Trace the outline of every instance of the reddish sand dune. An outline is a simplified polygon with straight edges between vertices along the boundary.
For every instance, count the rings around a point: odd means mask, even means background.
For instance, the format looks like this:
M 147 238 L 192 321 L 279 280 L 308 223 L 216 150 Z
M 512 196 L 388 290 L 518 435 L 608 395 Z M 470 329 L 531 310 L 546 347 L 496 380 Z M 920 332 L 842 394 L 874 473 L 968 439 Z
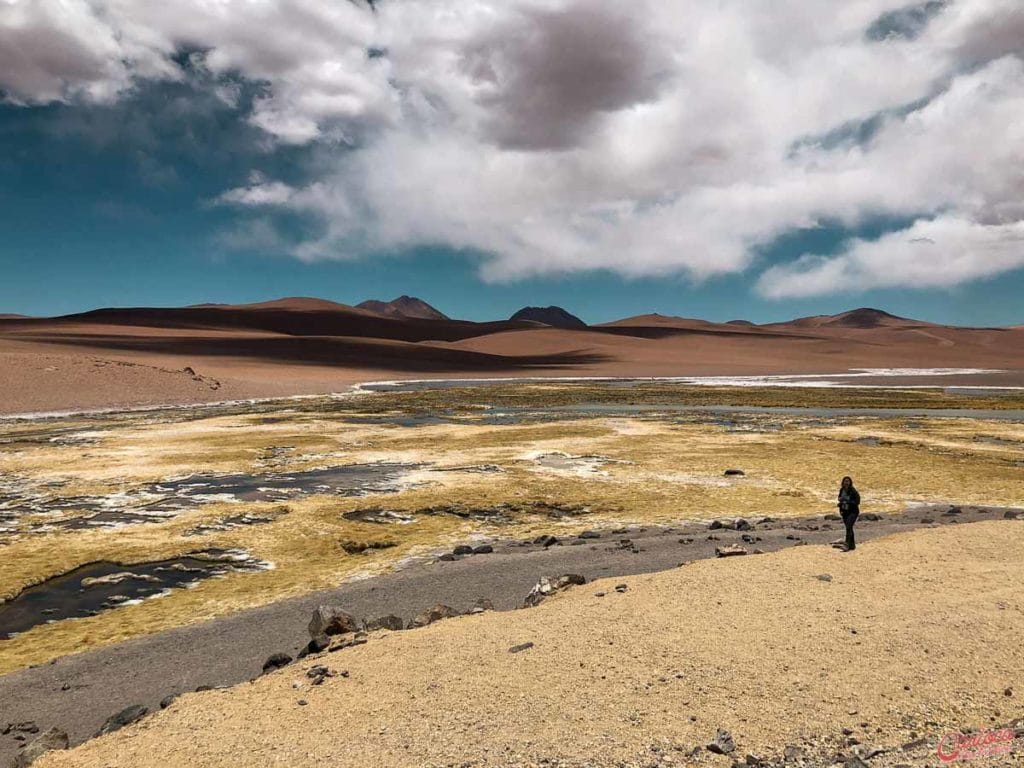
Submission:
M 0 319 L 0 413 L 200 401 L 336 391 L 367 379 L 514 376 L 650 376 L 835 373 L 855 368 L 1005 368 L 1014 372 L 977 380 L 993 384 L 1024 384 L 1024 328 L 955 328 L 899 318 L 872 309 L 761 326 L 646 315 L 579 330 L 508 321 L 485 323 L 390 316 L 317 299 L 293 298 L 248 305 L 205 305 L 181 308 L 106 309 L 51 319 Z

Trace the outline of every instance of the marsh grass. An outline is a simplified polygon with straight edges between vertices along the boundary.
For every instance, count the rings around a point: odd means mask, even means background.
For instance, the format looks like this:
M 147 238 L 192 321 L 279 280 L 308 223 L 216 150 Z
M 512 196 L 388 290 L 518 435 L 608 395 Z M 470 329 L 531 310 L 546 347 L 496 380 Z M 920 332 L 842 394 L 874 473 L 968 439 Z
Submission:
M 0 595 L 8 599 L 27 587 L 90 562 L 108 560 L 125 564 L 172 558 L 205 548 L 240 548 L 275 567 L 265 572 L 230 574 L 166 596 L 81 619 L 40 626 L 0 645 L 0 672 L 335 585 L 353 577 L 385 571 L 410 558 L 433 556 L 457 543 L 490 538 L 526 539 L 545 532 L 564 536 L 584 529 L 744 515 L 792 516 L 832 512 L 837 479 L 848 473 L 857 479 L 867 511 L 897 511 L 912 501 L 1024 506 L 1020 477 L 1024 458 L 1024 424 L 1000 421 L 870 417 L 816 418 L 747 415 L 723 423 L 671 414 L 619 415 L 506 425 L 478 421 L 480 402 L 522 406 L 690 398 L 696 403 L 869 407 L 1020 407 L 1016 399 L 953 398 L 940 391 L 720 390 L 653 386 L 649 387 L 525 386 L 392 394 L 261 407 L 260 413 L 201 411 L 187 418 L 178 413 L 131 418 L 123 415 L 104 423 L 98 443 L 88 445 L 58 444 L 44 440 L 3 444 L 0 472 L 37 488 L 60 481 L 46 492 L 60 496 L 119 493 L 162 478 L 205 473 L 292 471 L 312 467 L 385 461 L 421 464 L 400 492 L 353 497 L 311 495 L 280 503 L 209 503 L 162 522 L 120 528 L 18 535 L 0 550 Z M 467 417 L 453 424 L 412 427 L 349 423 L 345 418 L 377 409 L 389 413 L 432 408 L 463 409 Z M 601 456 L 610 460 L 591 471 L 546 468 L 534 459 L 537 454 L 557 451 L 572 456 Z M 243 513 L 277 515 L 272 523 L 188 536 L 193 527 Z M 517 504 L 506 523 L 423 511 L 447 505 L 483 509 Z M 415 518 L 412 524 L 374 524 L 344 519 L 343 513 L 368 508 L 389 509 Z M 535 511 L 544 503 L 587 508 L 584 514 L 560 517 Z M 498 465 L 502 472 L 432 472 L 430 469 Z M 30 425 L 0 426 L 0 438 L 30 432 Z M 725 478 L 726 468 L 744 469 L 745 477 Z

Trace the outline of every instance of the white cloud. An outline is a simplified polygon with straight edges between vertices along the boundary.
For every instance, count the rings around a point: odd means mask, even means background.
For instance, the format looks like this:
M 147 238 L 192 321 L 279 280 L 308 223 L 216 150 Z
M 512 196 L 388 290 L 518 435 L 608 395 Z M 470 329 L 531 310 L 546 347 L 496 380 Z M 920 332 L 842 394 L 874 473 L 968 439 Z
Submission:
M 806 257 L 766 271 L 758 285 L 764 295 L 782 297 L 888 285 L 945 286 L 1022 266 L 1012 255 L 1012 237 L 1024 216 L 1021 176 L 1024 116 L 1024 8 L 1018 0 L 921 0 L 847 0 L 824 9 L 820 0 L 638 0 L 627 7 L 616 0 L 380 0 L 374 8 L 360 0 L 0 0 L 0 87 L 17 103 L 114 99 L 140 78 L 180 76 L 169 57 L 183 46 L 203 51 L 203 63 L 213 74 L 236 74 L 266 86 L 249 119 L 279 143 L 323 142 L 328 156 L 316 179 L 302 189 L 262 178 L 218 198 L 222 204 L 298 211 L 322 222 L 317 238 L 291 249 L 301 259 L 346 258 L 373 250 L 435 243 L 484 252 L 483 275 L 494 280 L 601 268 L 629 275 L 687 274 L 698 279 L 756 268 L 756 248 L 791 230 L 835 219 L 852 226 L 880 215 L 918 222 L 875 243 L 856 241 L 836 257 Z M 920 227 L 938 229 L 935 249 L 906 246 Z M 877 123 L 866 140 L 853 141 L 851 127 L 873 117 Z M 930 281 L 919 277 L 922 252 L 936 265 Z
M 806 257 L 788 265 L 771 268 L 761 278 L 761 290 L 769 298 L 798 298 L 836 292 L 895 287 L 945 288 L 1024 267 L 1024 222 L 986 225 L 956 217 L 940 217 L 935 219 L 918 221 L 905 230 L 888 234 L 874 241 L 854 240 L 840 256 L 830 258 Z

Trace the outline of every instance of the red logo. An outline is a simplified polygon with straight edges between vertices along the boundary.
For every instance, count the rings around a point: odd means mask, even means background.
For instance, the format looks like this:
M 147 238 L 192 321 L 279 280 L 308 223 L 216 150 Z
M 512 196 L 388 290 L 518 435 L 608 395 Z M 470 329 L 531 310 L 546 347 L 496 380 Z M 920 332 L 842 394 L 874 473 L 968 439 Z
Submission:
M 995 730 L 988 730 L 970 734 L 955 733 L 947 733 L 940 741 L 938 747 L 938 757 L 944 762 L 963 761 L 1009 754 L 1015 747 L 1015 730 L 1010 728 Z

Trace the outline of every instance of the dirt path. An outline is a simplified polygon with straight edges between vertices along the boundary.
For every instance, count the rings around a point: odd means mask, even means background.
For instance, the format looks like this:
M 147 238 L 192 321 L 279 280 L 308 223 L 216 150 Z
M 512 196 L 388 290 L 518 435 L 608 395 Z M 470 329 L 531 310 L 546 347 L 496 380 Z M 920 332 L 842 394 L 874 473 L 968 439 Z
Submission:
M 736 545 L 768 552 L 805 544 L 825 545 L 842 535 L 842 524 L 819 517 L 757 523 L 748 531 L 721 529 L 709 530 L 707 521 L 666 529 L 629 528 L 616 533 L 602 529 L 599 539 L 568 539 L 550 547 L 509 542 L 496 545 L 494 553 L 473 555 L 454 561 L 416 565 L 402 571 L 279 602 L 198 625 L 179 628 L 0 677 L 0 731 L 6 723 L 34 721 L 42 731 L 54 726 L 67 730 L 73 745 L 91 737 L 109 716 L 130 705 L 141 704 L 155 710 L 163 697 L 207 686 L 230 686 L 258 676 L 266 658 L 277 651 L 294 655 L 307 642 L 306 626 L 314 606 L 324 603 L 336 604 L 363 618 L 395 613 L 407 620 L 438 601 L 465 611 L 480 597 L 490 599 L 498 610 L 516 609 L 540 576 L 576 572 L 591 580 L 672 569 L 684 561 L 714 557 L 716 546 Z M 958 514 L 950 514 L 950 506 L 937 506 L 873 520 L 862 519 L 858 526 L 859 542 L 930 525 L 941 526 L 1004 518 L 1004 509 L 963 507 Z M 11 734 L 0 737 L 0 766 L 11 757 L 22 743 Z

